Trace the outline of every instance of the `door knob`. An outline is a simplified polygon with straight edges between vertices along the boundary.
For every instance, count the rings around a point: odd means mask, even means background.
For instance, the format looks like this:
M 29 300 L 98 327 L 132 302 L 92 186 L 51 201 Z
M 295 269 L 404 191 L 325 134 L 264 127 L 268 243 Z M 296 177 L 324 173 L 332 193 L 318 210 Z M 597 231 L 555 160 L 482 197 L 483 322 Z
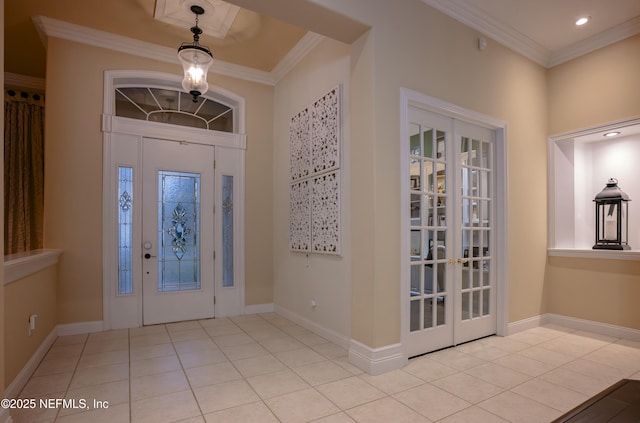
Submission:
M 144 256 L 145 259 L 150 259 L 152 257 L 157 257 L 153 255 L 152 255 L 149 253 L 145 253 Z

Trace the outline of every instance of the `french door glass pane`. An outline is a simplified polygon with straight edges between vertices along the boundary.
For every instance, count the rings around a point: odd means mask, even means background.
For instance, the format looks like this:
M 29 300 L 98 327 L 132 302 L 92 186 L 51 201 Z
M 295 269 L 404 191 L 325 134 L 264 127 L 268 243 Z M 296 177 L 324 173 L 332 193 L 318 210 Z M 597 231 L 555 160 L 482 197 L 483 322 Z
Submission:
M 431 192 L 431 193 L 435 192 L 434 186 L 433 167 L 434 169 L 433 162 L 429 161 L 423 161 L 423 174 L 425 177 L 424 191 L 427 192 Z
M 420 318 L 420 307 L 421 301 L 418 300 L 410 302 L 410 331 L 412 332 L 417 331 L 421 329 Z
M 489 315 L 490 313 L 490 293 L 491 293 L 490 289 L 485 289 L 482 291 L 483 297 L 483 305 L 482 312 L 483 316 Z
M 432 264 L 428 264 L 424 266 L 424 290 L 423 295 L 432 295 L 434 292 L 434 285 L 433 283 L 435 275 L 433 266 Z
M 437 313 L 436 324 L 437 326 L 441 326 L 446 324 L 445 315 L 446 305 L 446 301 L 447 297 L 445 296 L 440 296 L 436 298 L 437 300 L 437 310 L 436 308 Z
M 422 188 L 421 167 L 421 160 L 412 158 L 410 161 L 410 189 L 417 190 Z
M 158 292 L 167 292 L 200 289 L 200 174 L 167 171 L 159 170 L 158 175 L 158 243 L 160 247 L 158 251 Z
M 433 298 L 428 298 L 424 299 L 424 316 L 423 329 L 427 329 L 433 327 L 433 321 L 434 323 L 433 314 Z
M 420 295 L 421 288 L 420 284 L 421 280 L 421 276 L 420 272 L 421 270 L 420 265 L 412 265 L 410 269 L 411 269 L 411 289 L 410 296 L 412 297 Z
M 423 128 L 423 157 L 428 158 L 433 158 L 433 130 L 430 128 Z
M 133 293 L 132 254 L 132 233 L 133 213 L 133 169 L 130 167 L 119 167 L 118 170 L 118 291 L 118 295 L 125 295 Z
M 462 292 L 461 317 L 462 320 L 468 320 L 470 317 L 470 292 Z

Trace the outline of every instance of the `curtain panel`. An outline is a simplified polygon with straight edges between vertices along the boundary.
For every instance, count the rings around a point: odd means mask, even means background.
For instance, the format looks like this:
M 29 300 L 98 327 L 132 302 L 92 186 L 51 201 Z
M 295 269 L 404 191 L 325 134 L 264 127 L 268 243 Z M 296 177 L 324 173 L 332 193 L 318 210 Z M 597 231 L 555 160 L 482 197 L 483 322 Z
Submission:
M 4 157 L 4 175 L 5 251 L 6 255 L 43 248 L 44 177 L 44 100 L 42 95 L 5 89 L 5 134 Z

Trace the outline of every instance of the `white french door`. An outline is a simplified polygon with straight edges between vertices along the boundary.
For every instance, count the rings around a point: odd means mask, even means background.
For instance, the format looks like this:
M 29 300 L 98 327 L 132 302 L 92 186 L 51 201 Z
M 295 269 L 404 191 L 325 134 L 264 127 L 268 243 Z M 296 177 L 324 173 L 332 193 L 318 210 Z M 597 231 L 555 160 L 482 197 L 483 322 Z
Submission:
M 496 333 L 497 327 L 496 285 L 495 252 L 495 181 L 494 162 L 496 133 L 492 130 L 410 106 L 408 112 L 408 142 L 409 166 L 408 185 L 410 248 L 406 260 L 409 290 L 406 294 L 408 321 L 407 353 L 410 357 Z
M 214 147 L 202 145 L 143 138 L 142 237 L 142 303 L 144 325 L 214 317 Z

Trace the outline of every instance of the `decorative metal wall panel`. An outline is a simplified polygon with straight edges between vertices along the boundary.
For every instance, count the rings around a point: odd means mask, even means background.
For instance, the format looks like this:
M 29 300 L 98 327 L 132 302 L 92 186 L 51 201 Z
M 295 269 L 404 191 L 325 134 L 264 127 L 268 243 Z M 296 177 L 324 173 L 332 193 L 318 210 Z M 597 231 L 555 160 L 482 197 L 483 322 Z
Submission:
M 292 118 L 290 124 L 290 168 L 291 180 L 295 181 L 308 176 L 310 171 L 311 163 L 311 155 L 309 127 L 309 109 L 305 109 Z
M 340 160 L 339 153 L 339 116 L 340 116 L 338 87 L 337 87 L 315 102 L 311 108 L 311 158 L 312 174 L 316 174 L 327 171 L 338 169 Z
M 312 218 L 312 252 L 327 253 L 339 253 L 340 239 L 340 204 L 339 200 L 340 194 L 340 186 L 339 171 L 328 173 L 313 179 L 312 186 L 312 194 L 311 198 L 312 202 L 311 212 Z
M 297 114 L 291 118 L 289 131 L 290 151 L 290 178 L 291 182 L 290 201 L 290 248 L 294 251 L 335 254 L 340 254 L 340 236 L 341 232 L 340 219 L 340 131 L 341 125 L 340 86 L 337 86 Z
M 291 185 L 290 196 L 290 249 L 297 251 L 310 251 L 311 241 L 311 216 L 309 184 L 309 180 L 305 180 Z

